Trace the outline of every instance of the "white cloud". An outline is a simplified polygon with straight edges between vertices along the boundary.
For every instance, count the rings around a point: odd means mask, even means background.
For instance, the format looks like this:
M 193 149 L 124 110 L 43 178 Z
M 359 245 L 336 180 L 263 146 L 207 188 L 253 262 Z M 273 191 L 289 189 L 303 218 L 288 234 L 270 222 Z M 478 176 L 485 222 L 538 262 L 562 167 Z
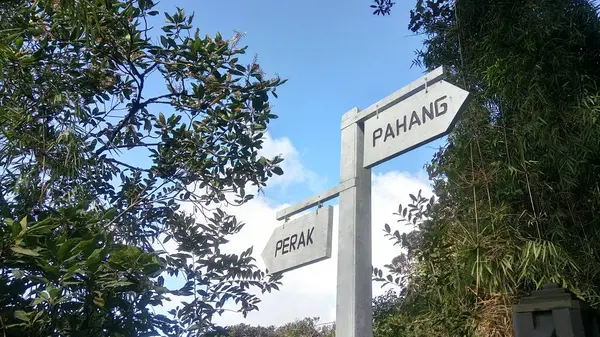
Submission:
M 288 137 L 277 138 L 273 138 L 269 132 L 265 132 L 263 147 L 259 153 L 268 158 L 278 155 L 282 155 L 284 159 L 281 166 L 284 172 L 283 176 L 276 176 L 269 180 L 269 188 L 278 187 L 284 190 L 291 185 L 302 183 L 306 184 L 310 190 L 316 193 L 326 187 L 327 179 L 318 175 L 313 171 L 305 167 L 301 161 L 301 156 Z
M 306 317 L 320 317 L 322 322 L 329 322 L 335 319 L 336 278 L 337 270 L 337 240 L 338 206 L 334 205 L 334 230 L 332 258 L 318 263 L 285 273 L 280 291 L 263 295 L 260 310 L 249 314 L 245 321 L 241 315 L 226 313 L 218 322 L 225 324 L 234 324 L 242 322 L 254 325 L 278 325 Z M 423 175 L 417 176 L 401 172 L 394 171 L 373 175 L 372 188 L 372 229 L 373 265 L 381 267 L 399 254 L 399 248 L 382 235 L 385 222 L 401 232 L 407 230 L 396 225 L 397 218 L 392 214 L 397 211 L 399 203 L 407 204 L 410 202 L 409 193 L 417 193 L 420 188 L 425 196 L 430 196 L 430 187 Z M 260 255 L 274 228 L 282 224 L 274 219 L 276 211 L 286 205 L 279 205 L 263 197 L 259 197 L 245 205 L 228 211 L 247 224 L 242 232 L 229 243 L 238 250 L 254 245 L 254 254 L 260 267 L 265 268 Z M 373 295 L 376 296 L 383 293 L 379 283 L 373 283 Z
M 261 295 L 262 301 L 259 305 L 260 311 L 250 313 L 245 320 L 241 314 L 227 312 L 221 317 L 217 318 L 218 323 L 228 325 L 244 322 L 253 325 L 281 325 L 288 322 L 307 317 L 320 317 L 321 322 L 335 321 L 337 258 L 338 205 L 334 205 L 333 251 L 330 259 L 285 273 L 280 291 Z M 382 230 L 385 223 L 389 223 L 391 227 L 403 232 L 409 229 L 399 227 L 393 213 L 397 211 L 399 203 L 406 204 L 410 203 L 409 193 L 417 193 L 421 188 L 424 196 L 429 196 L 431 192 L 427 178 L 423 172 L 414 175 L 404 172 L 393 171 L 372 175 L 372 231 L 373 265 L 380 268 L 399 254 L 399 248 L 385 237 Z M 289 206 L 270 199 L 264 195 L 260 195 L 242 206 L 226 208 L 227 212 L 246 224 L 242 232 L 232 238 L 224 250 L 238 253 L 251 246 L 258 265 L 264 270 L 265 266 L 260 255 L 274 228 L 282 224 L 274 218 L 277 210 Z M 274 139 L 266 134 L 264 155 L 269 156 L 283 154 L 287 159 L 284 165 L 285 174 L 272 180 L 269 185 L 289 186 L 293 184 L 322 181 L 314 172 L 305 168 L 301 161 L 297 151 L 289 139 L 285 138 Z M 373 296 L 384 293 L 379 283 L 373 283 Z M 163 310 L 173 308 L 178 304 L 174 301 L 166 305 Z M 320 186 L 324 189 L 331 186 Z

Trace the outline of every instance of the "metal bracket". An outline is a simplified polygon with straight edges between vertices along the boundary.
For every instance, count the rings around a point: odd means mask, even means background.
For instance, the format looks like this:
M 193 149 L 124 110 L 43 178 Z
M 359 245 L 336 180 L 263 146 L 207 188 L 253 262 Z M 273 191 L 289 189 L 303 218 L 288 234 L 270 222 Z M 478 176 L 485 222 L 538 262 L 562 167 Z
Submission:
M 332 199 L 340 195 L 339 193 L 355 186 L 356 186 L 356 178 L 352 178 L 342 182 L 338 185 L 317 195 L 308 198 L 301 202 L 281 210 L 276 213 L 276 219 L 281 220 L 301 212 L 310 208 L 316 206 Z

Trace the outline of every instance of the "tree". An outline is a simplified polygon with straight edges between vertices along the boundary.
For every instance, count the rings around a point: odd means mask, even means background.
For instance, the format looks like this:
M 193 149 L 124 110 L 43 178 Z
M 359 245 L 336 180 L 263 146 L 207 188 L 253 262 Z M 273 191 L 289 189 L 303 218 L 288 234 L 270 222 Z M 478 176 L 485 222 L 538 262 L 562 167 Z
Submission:
M 295 321 L 279 327 L 271 326 L 267 327 L 257 326 L 257 327 L 244 324 L 239 324 L 228 328 L 229 332 L 224 336 L 233 337 L 330 337 L 334 336 L 335 328 L 330 326 L 319 326 L 318 322 L 318 318 L 307 318 Z
M 599 306 L 600 235 L 597 211 L 600 205 L 599 183 L 600 151 L 598 114 L 600 110 L 600 20 L 597 6 L 591 1 L 580 0 L 458 1 L 417 1 L 411 15 L 410 30 L 424 35 L 424 48 L 417 52 L 417 64 L 429 70 L 442 65 L 449 71 L 448 80 L 472 92 L 474 99 L 453 132 L 449 135 L 448 144 L 439 150 L 427 167 L 437 199 L 425 213 L 419 208 L 430 202 L 416 197 L 411 205 L 400 208 L 400 215 L 417 224 L 417 231 L 405 236 L 391 234 L 393 239 L 406 249 L 405 259 L 409 263 L 399 270 L 390 265 L 391 277 L 403 286 L 401 309 L 394 326 L 404 336 L 512 336 L 511 307 L 521 296 L 545 283 L 555 282 L 572 290 L 595 307 Z
M 259 299 L 255 292 L 276 290 L 280 275 L 267 276 L 255 266 L 251 248 L 237 254 L 222 253 L 221 248 L 244 224 L 222 210 L 221 205 L 240 205 L 251 199 L 250 189 L 262 189 L 272 175 L 281 175 L 280 159 L 259 156 L 264 131 L 275 116 L 270 109 L 269 98 L 285 80 L 266 77 L 255 59 L 247 66 L 240 60 L 246 49 L 238 46 L 239 35 L 227 41 L 219 35 L 202 37 L 193 27 L 193 14 L 187 16 L 183 9 L 164 14 L 166 21 L 161 33 L 148 27 L 148 17 L 158 15 L 153 0 L 13 0 L 0 3 L 0 210 L 4 219 L 0 228 L 0 329 L 4 335 L 37 336 L 109 336 L 202 335 L 216 329 L 211 318 L 231 308 L 244 314 L 256 309 Z M 175 295 L 190 298 L 168 316 L 154 310 Z M 185 285 L 173 289 L 165 279 L 172 276 L 184 277 Z

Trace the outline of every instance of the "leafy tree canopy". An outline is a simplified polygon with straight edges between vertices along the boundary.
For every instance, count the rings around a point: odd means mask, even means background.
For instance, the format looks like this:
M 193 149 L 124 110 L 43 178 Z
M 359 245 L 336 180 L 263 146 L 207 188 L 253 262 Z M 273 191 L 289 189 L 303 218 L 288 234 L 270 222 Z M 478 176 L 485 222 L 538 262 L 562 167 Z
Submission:
M 241 205 L 252 198 L 249 188 L 261 190 L 272 176 L 281 174 L 280 159 L 259 156 L 264 131 L 275 116 L 268 101 L 284 80 L 267 77 L 255 61 L 247 65 L 241 61 L 246 49 L 238 46 L 239 37 L 203 36 L 193 26 L 193 14 L 187 15 L 182 8 L 164 15 L 166 22 L 161 30 L 151 29 L 147 22 L 151 16 L 161 15 L 152 0 L 13 0 L 0 2 L 0 211 L 3 218 L 0 228 L 0 329 L 5 336 L 112 336 L 201 335 L 215 329 L 212 318 L 226 309 L 247 313 L 258 308 L 257 292 L 277 289 L 279 276 L 268 277 L 254 264 L 251 248 L 237 254 L 224 253 L 221 248 L 244 224 L 220 209 L 219 205 Z M 167 316 L 156 312 L 173 295 L 190 298 Z M 172 288 L 164 279 L 175 276 L 185 279 L 184 285 Z M 192 207 L 195 214 L 183 210 Z

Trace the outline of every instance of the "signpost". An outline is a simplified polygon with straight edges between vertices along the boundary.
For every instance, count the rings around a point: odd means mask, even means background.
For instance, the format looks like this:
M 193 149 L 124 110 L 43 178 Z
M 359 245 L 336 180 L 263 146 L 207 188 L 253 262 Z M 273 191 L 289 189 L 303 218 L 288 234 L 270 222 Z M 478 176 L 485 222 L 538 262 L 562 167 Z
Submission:
M 335 197 L 339 196 L 339 221 L 336 320 L 336 336 L 347 337 L 372 337 L 372 289 L 371 272 L 372 268 L 371 227 L 371 168 L 449 133 L 468 103 L 469 93 L 443 80 L 446 72 L 440 67 L 363 110 L 355 108 L 343 115 L 341 125 L 341 160 L 340 185 L 276 213 L 278 220 L 289 217 Z M 323 253 L 311 255 L 318 258 L 313 260 L 309 259 L 281 259 L 278 266 L 274 261 L 279 241 L 288 237 L 290 246 L 293 229 L 278 233 L 276 229 L 263 254 L 267 266 L 271 265 L 280 271 L 289 270 L 330 257 L 331 249 L 331 239 L 327 242 L 329 255 Z M 300 250 L 294 250 L 295 256 L 300 256 Z M 306 230 L 307 226 L 295 225 Z M 285 243 L 281 241 L 281 252 Z
M 333 215 L 333 206 L 327 206 L 288 222 L 275 229 L 262 253 L 262 257 L 270 273 L 275 273 L 288 271 L 329 258 L 331 254 Z

